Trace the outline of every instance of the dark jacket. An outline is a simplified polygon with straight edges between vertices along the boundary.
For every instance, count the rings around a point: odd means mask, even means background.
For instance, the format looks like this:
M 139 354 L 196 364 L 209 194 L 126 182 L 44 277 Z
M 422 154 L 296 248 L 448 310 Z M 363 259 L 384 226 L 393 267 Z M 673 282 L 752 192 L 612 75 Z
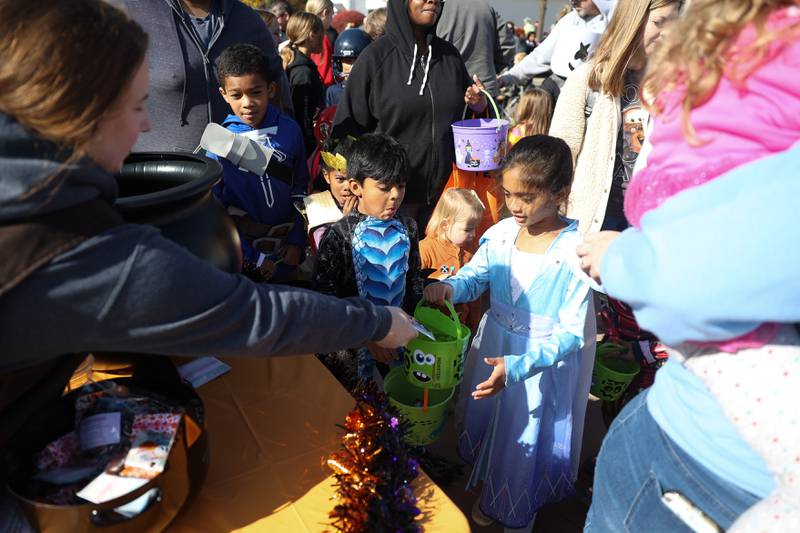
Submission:
M 298 289 L 254 283 L 242 276 L 224 273 L 166 238 L 154 227 L 126 223 L 92 237 L 45 264 L 16 287 L 0 297 L 0 372 L 33 365 L 67 353 L 98 351 L 148 353 L 171 355 L 265 356 L 310 353 L 358 346 L 386 335 L 391 323 L 388 311 L 360 299 L 341 300 Z M 0 168 L 4 169 L 0 191 L 0 223 L 28 219 L 101 197 L 112 203 L 118 194 L 115 178 L 92 163 L 63 165 L 64 156 L 44 149 L 48 145 L 8 116 L 0 113 Z M 0 250 L 3 257 L 15 250 Z
M 334 122 L 333 134 L 335 138 L 372 132 L 386 133 L 398 140 L 407 149 L 410 168 L 405 202 L 421 202 L 434 203 L 441 192 L 451 171 L 455 155 L 451 124 L 463 117 L 465 89 L 472 83 L 457 48 L 435 35 L 435 25 L 426 38 L 432 53 L 429 66 L 414 58 L 415 40 L 404 0 L 389 0 L 386 34 L 367 47 L 359 56 L 348 79 L 344 95 L 339 102 Z
M 293 61 L 287 66 L 286 71 L 288 77 L 296 119 L 303 133 L 307 157 L 316 149 L 316 141 L 313 134 L 313 122 L 317 113 L 324 105 L 324 86 L 317 70 L 316 64 L 307 56 L 295 49 Z
M 280 87 L 284 108 L 292 107 L 288 86 L 276 48 L 270 33 L 257 13 L 237 0 L 221 0 L 221 15 L 207 55 L 184 18 L 179 0 L 123 0 L 129 12 L 149 35 L 150 91 L 147 103 L 152 126 L 150 132 L 141 135 L 133 151 L 192 151 L 198 146 L 203 130 L 209 122 L 221 123 L 231 110 L 219 93 L 214 64 L 217 57 L 227 48 L 238 43 L 250 43 L 260 48 L 267 55 L 271 70 Z

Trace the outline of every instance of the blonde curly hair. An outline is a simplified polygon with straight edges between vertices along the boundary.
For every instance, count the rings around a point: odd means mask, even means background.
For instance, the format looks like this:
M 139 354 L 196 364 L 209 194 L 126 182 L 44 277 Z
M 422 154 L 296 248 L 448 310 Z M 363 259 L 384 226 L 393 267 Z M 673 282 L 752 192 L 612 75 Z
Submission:
M 766 22 L 771 13 L 783 8 L 800 5 L 800 0 L 692 0 L 679 20 L 651 58 L 644 82 L 646 100 L 651 112 L 658 115 L 665 112 L 665 103 L 658 95 L 685 87 L 680 101 L 682 130 L 687 140 L 694 145 L 703 144 L 698 139 L 690 120 L 690 112 L 710 99 L 724 75 L 736 85 L 743 86 L 748 78 L 766 59 L 771 44 L 780 39 L 786 41 L 799 36 L 800 27 L 798 23 L 776 30 L 768 30 Z M 736 45 L 736 40 L 742 30 L 751 23 L 756 29 L 756 39 L 745 46 Z

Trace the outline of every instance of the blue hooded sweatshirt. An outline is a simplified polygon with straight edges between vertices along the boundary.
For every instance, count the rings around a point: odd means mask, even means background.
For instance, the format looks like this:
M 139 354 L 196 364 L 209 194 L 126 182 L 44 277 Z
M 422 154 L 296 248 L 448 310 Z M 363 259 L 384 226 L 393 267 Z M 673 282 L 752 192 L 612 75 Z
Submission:
M 226 207 L 235 206 L 247 212 L 255 221 L 263 224 L 274 225 L 293 222 L 294 226 L 285 243 L 296 245 L 305 248 L 307 237 L 302 216 L 293 205 L 293 199 L 307 195 L 309 179 L 303 136 L 298 124 L 293 120 L 280 112 L 270 104 L 258 130 L 265 139 L 263 144 L 276 150 L 273 157 L 292 170 L 293 178 L 292 186 L 276 178 L 262 177 L 239 168 L 227 160 L 209 152 L 208 156 L 221 162 L 224 172 L 223 181 L 214 188 L 214 193 Z M 245 123 L 235 115 L 228 115 L 221 125 L 238 134 L 256 131 L 252 127 Z M 259 254 L 242 235 L 242 249 L 245 260 L 256 262 Z
M 0 297 L 0 373 L 32 365 L 66 354 L 95 351 L 145 353 L 184 356 L 259 356 L 302 354 L 357 347 L 386 336 L 392 322 L 388 310 L 357 298 L 343 300 L 303 290 L 267 284 L 255 284 L 243 276 L 224 273 L 163 236 L 159 230 L 148 225 L 124 224 L 88 239 L 38 269 L 20 284 Z M 118 196 L 115 177 L 89 162 L 66 166 L 53 145 L 38 138 L 7 115 L 0 113 L 0 224 L 31 218 L 101 197 L 112 203 Z

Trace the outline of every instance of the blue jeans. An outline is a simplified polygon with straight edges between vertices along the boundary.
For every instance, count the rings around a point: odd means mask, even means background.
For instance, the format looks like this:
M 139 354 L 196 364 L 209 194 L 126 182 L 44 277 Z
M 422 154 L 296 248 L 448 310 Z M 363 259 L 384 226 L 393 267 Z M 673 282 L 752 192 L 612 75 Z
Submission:
M 661 501 L 663 492 L 674 491 L 681 494 L 724 530 L 728 529 L 738 516 L 760 500 L 759 498 L 723 480 L 698 463 L 682 450 L 660 429 L 647 408 L 645 391 L 632 400 L 615 419 L 602 445 L 595 473 L 592 502 L 583 533 L 616 532 L 676 533 L 693 531 Z

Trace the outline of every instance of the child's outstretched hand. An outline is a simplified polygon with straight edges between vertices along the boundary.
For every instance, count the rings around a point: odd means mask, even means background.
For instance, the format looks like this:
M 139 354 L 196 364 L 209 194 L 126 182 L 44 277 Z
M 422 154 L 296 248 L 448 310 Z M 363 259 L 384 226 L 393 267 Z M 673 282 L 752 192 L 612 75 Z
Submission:
M 504 357 L 497 357 L 495 358 L 484 358 L 484 362 L 488 365 L 493 366 L 494 368 L 489 378 L 476 386 L 476 390 L 472 392 L 472 397 L 477 400 L 492 397 L 501 391 L 505 386 L 506 375 Z
M 452 303 L 453 297 L 453 287 L 446 283 L 439 282 L 428 285 L 423 292 L 423 297 L 427 302 L 439 305 L 443 304 L 445 300 Z

